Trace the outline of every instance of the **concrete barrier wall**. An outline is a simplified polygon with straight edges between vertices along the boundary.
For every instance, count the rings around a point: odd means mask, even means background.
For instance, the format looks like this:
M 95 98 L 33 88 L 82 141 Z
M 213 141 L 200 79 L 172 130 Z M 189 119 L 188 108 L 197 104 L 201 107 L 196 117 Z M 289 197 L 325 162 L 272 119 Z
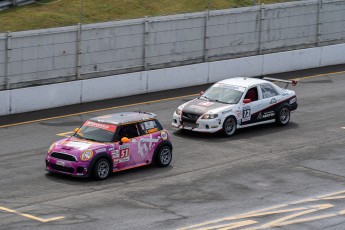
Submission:
M 0 115 L 5 115 L 38 110 L 80 103 L 100 100 L 158 91 L 215 82 L 224 79 L 234 77 L 251 77 L 277 73 L 345 63 L 345 44 L 323 47 L 313 48 L 270 54 L 260 55 L 214 62 L 203 63 L 178 67 L 124 74 L 85 80 L 41 86 L 10 90 L 0 91 Z
M 239 8 L 145 18 L 47 29 L 4 33 L 0 33 L 0 90 L 11 89 L 93 78 L 158 69 L 246 57 L 258 55 L 339 44 L 345 43 L 345 0 L 306 0 Z

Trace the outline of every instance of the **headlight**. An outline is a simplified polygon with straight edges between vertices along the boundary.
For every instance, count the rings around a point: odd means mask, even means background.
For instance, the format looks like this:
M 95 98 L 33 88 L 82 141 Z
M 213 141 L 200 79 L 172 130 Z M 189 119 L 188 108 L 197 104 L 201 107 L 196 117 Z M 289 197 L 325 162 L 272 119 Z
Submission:
M 48 150 L 48 154 L 50 154 L 54 148 L 55 147 L 55 143 L 51 145 Z
M 181 115 L 182 109 L 181 108 L 176 108 L 178 109 L 174 112 L 178 115 Z
M 202 119 L 213 119 L 218 117 L 218 114 L 206 114 L 202 116 Z
M 86 161 L 90 160 L 93 156 L 93 151 L 91 150 L 85 150 L 85 151 L 81 153 L 80 157 L 82 161 Z

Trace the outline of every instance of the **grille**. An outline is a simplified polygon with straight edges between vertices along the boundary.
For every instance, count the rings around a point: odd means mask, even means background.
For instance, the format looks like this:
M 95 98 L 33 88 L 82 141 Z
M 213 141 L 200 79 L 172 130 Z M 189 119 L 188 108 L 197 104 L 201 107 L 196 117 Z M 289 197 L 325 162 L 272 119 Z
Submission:
M 51 155 L 51 157 L 58 159 L 60 159 L 68 161 L 72 161 L 76 162 L 77 160 L 75 156 L 70 155 L 62 153 L 57 152 L 53 152 Z
M 70 173 L 73 173 L 74 171 L 74 169 L 69 167 L 66 167 L 50 163 L 50 167 L 55 170 L 58 171 Z
M 191 123 L 196 123 L 197 119 L 198 119 L 199 115 L 190 113 L 183 112 L 182 115 L 182 121 L 185 121 Z
M 187 127 L 196 128 L 198 127 L 198 124 L 189 122 L 182 122 L 182 125 Z

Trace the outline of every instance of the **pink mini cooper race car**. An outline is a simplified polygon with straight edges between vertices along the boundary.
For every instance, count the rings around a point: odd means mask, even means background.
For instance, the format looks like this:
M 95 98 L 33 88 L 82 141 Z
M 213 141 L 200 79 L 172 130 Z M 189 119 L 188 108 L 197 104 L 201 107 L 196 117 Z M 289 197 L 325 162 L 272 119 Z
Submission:
M 116 172 L 136 167 L 147 165 L 153 162 L 158 166 L 165 167 L 169 165 L 172 159 L 172 146 L 170 137 L 168 132 L 164 130 L 156 118 L 156 114 L 143 112 L 124 112 L 91 118 L 84 123 L 71 137 L 60 140 L 51 145 L 45 158 L 46 166 L 46 170 L 50 172 L 66 174 L 79 177 L 87 177 L 92 175 L 99 180 L 105 180 L 112 172 Z

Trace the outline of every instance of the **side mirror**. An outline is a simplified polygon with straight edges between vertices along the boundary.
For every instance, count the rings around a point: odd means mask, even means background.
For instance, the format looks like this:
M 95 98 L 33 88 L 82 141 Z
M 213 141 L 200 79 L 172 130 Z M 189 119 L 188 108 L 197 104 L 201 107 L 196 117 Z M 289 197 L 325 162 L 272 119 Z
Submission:
M 79 128 L 75 128 L 74 131 L 76 134 L 79 130 Z
M 204 91 L 200 91 L 199 95 L 200 94 L 201 97 L 204 93 Z
M 247 104 L 251 102 L 251 99 L 244 99 L 243 102 L 245 104 Z
M 129 143 L 130 141 L 130 139 L 126 137 L 122 137 L 124 138 L 121 138 L 121 142 L 124 143 Z

